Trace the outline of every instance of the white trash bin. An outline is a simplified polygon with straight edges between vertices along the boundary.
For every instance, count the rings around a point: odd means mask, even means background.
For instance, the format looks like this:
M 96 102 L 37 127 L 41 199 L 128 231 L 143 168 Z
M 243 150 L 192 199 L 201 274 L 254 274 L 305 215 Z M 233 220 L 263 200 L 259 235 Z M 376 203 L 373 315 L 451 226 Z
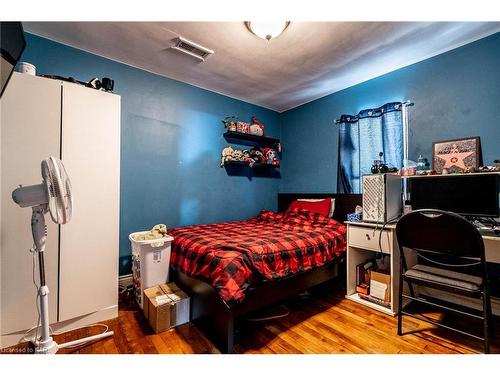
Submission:
M 135 290 L 135 297 L 138 304 L 142 308 L 143 291 L 148 288 L 161 284 L 167 283 L 169 278 L 169 268 L 171 249 L 171 243 L 174 238 L 168 235 L 161 238 L 150 240 L 134 240 L 135 235 L 148 233 L 148 230 L 143 232 L 136 232 L 129 235 L 132 247 L 132 273 Z M 150 246 L 159 244 L 164 243 L 157 247 Z

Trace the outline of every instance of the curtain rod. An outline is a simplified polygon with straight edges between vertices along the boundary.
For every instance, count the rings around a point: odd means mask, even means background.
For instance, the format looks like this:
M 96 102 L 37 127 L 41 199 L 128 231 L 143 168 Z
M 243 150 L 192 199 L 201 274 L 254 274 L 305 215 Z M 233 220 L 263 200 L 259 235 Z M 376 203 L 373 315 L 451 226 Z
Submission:
M 414 102 L 409 101 L 411 100 L 407 100 L 400 103 L 404 106 L 409 106 L 407 107 L 414 106 Z M 340 119 L 336 119 L 335 122 L 335 124 L 339 124 L 340 123 Z

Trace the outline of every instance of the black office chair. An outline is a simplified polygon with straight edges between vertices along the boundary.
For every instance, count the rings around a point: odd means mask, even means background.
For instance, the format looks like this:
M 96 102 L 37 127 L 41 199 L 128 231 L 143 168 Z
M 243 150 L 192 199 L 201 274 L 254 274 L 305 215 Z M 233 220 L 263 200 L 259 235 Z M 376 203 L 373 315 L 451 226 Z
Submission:
M 398 326 L 398 335 L 402 335 L 402 319 L 404 314 L 483 341 L 485 353 L 489 353 L 489 340 L 491 325 L 491 306 L 483 240 L 478 230 L 471 223 L 461 216 L 454 213 L 430 209 L 424 209 L 411 212 L 403 216 L 396 225 L 396 231 L 400 256 L 399 301 Z M 404 309 L 403 298 L 430 306 L 438 307 L 481 320 L 483 324 L 483 336 L 478 336 L 422 316 L 415 315 Z M 414 285 L 420 285 L 460 295 L 482 299 L 483 304 L 482 315 L 463 310 L 457 306 L 443 305 L 416 295 Z M 416 254 L 417 264 L 409 268 L 405 252 L 408 249 Z M 410 295 L 406 295 L 403 291 L 403 282 L 407 282 Z

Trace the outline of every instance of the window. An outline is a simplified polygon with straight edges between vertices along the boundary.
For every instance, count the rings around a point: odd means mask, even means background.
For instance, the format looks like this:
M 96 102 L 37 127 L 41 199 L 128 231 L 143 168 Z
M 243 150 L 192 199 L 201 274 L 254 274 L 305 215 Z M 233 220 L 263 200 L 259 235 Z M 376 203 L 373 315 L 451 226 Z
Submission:
M 361 176 L 371 173 L 371 167 L 374 161 L 379 159 L 379 153 L 383 151 L 383 159 L 387 166 L 401 168 L 403 164 L 403 160 L 407 158 L 407 128 L 404 124 L 407 118 L 407 108 L 410 103 L 393 102 L 374 109 L 361 110 L 358 115 L 342 115 L 338 121 L 339 127 L 339 163 L 337 185 L 337 193 L 361 193 Z

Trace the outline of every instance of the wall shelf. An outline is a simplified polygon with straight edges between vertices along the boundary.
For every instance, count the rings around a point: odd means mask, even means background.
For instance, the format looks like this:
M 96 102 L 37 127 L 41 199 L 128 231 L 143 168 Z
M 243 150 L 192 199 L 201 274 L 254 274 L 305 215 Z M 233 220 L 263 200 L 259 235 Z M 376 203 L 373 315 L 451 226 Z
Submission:
M 261 136 L 254 135 L 245 133 L 230 131 L 225 131 L 224 136 L 228 141 L 233 140 L 237 140 L 250 142 L 271 146 L 278 144 L 280 142 L 279 139 L 271 137 Z
M 276 138 L 256 135 L 246 133 L 231 131 L 226 131 L 223 135 L 227 142 L 235 144 L 245 145 L 262 149 L 266 147 L 272 148 L 281 157 L 281 147 L 280 140 Z M 280 173 L 279 171 L 280 165 L 267 164 L 263 163 L 255 163 L 251 166 L 247 162 L 240 160 L 233 160 L 225 163 L 220 167 L 227 167 L 226 171 L 230 174 L 239 170 L 238 173 L 262 175 L 266 175 L 274 177 L 279 177 Z
M 252 167 L 250 168 L 263 168 L 276 169 L 280 167 L 279 165 L 266 164 L 258 163 L 254 163 Z M 250 167 L 250 164 L 246 162 L 242 161 L 231 161 L 224 163 L 223 167 L 224 166 L 246 166 Z

